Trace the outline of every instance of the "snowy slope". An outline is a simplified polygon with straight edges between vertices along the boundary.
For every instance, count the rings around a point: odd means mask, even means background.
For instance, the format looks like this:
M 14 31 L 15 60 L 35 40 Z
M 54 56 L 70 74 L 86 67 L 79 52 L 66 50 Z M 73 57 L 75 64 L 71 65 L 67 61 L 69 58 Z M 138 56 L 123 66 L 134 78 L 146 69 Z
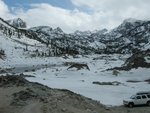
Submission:
M 0 59 L 0 67 L 14 67 L 18 65 L 28 65 L 41 64 L 42 58 L 39 58 L 37 59 L 32 56 L 36 56 L 38 54 L 39 56 L 43 54 L 44 51 L 44 53 L 48 52 L 48 49 L 45 44 L 43 44 L 40 42 L 29 37 L 18 29 L 8 24 L 4 20 L 0 19 L 0 49 L 5 51 L 6 57 L 4 60 Z M 40 60 L 39 61 L 39 62 L 36 61 Z

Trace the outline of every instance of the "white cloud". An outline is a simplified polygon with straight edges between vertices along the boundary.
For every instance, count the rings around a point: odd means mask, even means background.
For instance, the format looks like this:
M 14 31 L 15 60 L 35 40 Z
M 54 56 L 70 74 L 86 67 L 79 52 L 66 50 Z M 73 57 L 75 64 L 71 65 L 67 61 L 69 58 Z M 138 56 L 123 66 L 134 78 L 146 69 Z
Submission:
M 93 9 L 94 10 L 108 11 L 112 10 L 113 11 L 118 11 L 130 8 L 130 7 L 134 7 L 140 10 L 140 8 L 145 9 L 149 7 L 150 3 L 150 1 L 148 0 L 120 0 L 122 1 L 118 0 L 71 0 L 73 4 L 80 7 L 85 6 L 87 6 Z M 145 7 L 146 6 L 148 7 Z
M 129 18 L 144 19 L 150 19 L 149 10 L 150 12 L 150 0 L 71 0 L 73 4 L 79 7 L 88 7 L 92 10 L 94 15 L 96 14 L 101 15 L 101 18 L 99 18 L 99 22 L 104 22 L 104 26 L 105 24 L 107 28 L 108 27 L 111 28 L 117 25 L 123 21 L 125 19 Z M 101 13 L 101 14 L 99 13 L 100 11 Z M 103 20 L 106 19 L 105 21 Z
M 76 30 L 83 30 L 81 31 L 88 30 L 92 30 L 104 28 L 113 28 L 120 24 L 124 19 L 129 18 L 146 19 L 150 19 L 149 10 L 150 0 L 71 0 L 73 4 L 77 6 L 77 8 L 73 10 L 69 10 L 57 7 L 52 6 L 49 4 L 44 3 L 42 4 L 32 4 L 30 9 L 24 11 L 23 8 L 14 8 L 14 10 L 13 10 L 15 14 L 11 14 L 9 10 L 7 5 L 1 0 L 0 1 L 0 16 L 7 19 L 15 16 L 21 18 L 27 22 L 30 27 L 44 25 L 50 26 L 55 28 L 59 26 L 60 27 L 66 32 L 72 32 Z M 90 13 L 77 10 L 81 8 L 84 10 L 85 6 L 91 9 L 93 13 Z
M 89 15 L 85 13 L 81 12 L 76 9 L 71 11 L 72 10 L 68 10 L 52 6 L 48 4 L 44 4 L 44 3 L 42 4 L 33 4 L 31 9 L 30 9 L 26 11 L 21 10 L 17 11 L 16 15 L 28 22 L 29 25 L 31 26 L 48 25 L 52 27 L 57 27 L 57 26 L 61 27 L 64 31 L 69 32 L 71 32 L 78 29 L 81 30 L 87 30 L 95 26 L 93 26 L 90 24 L 87 23 L 91 23 L 92 18 L 91 15 Z
M 9 10 L 6 4 L 1 0 L 0 1 L 0 17 L 2 17 L 6 18 L 10 16 Z
M 72 10 L 68 10 L 57 7 L 52 6 L 48 4 L 42 3 L 44 4 L 32 4 L 30 9 L 29 9 L 26 11 L 25 11 L 21 8 L 14 8 L 13 10 L 15 14 L 8 17 L 6 16 L 9 15 L 10 15 L 10 13 L 6 4 L 3 3 L 5 2 L 0 1 L 4 4 L 1 6 L 5 6 L 5 8 L 1 8 L 4 10 L 0 10 L 1 15 L 0 16 L 4 18 L 5 19 L 9 19 L 13 17 L 19 17 L 26 21 L 29 26 L 31 27 L 38 26 L 42 25 L 49 26 L 56 28 L 56 27 L 60 27 L 66 32 L 72 32 L 76 30 L 88 30 L 91 28 L 95 28 L 95 27 L 92 23 L 91 25 L 92 20 L 92 16 L 86 13 L 82 12 L 81 12 L 77 9 Z

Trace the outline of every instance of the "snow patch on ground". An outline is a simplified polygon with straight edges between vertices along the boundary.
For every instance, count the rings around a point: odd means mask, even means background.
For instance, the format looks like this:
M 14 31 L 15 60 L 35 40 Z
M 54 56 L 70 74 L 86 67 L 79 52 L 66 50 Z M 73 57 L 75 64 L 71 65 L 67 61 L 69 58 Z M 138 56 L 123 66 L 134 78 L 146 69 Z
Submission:
M 32 72 L 25 73 L 36 76 L 36 78 L 27 78 L 28 80 L 41 83 L 48 86 L 53 88 L 66 89 L 70 90 L 74 92 L 85 96 L 101 102 L 102 103 L 106 105 L 111 105 L 115 106 L 118 105 L 122 105 L 122 103 L 123 99 L 129 97 L 137 92 L 142 91 L 149 91 L 150 87 L 150 83 L 144 82 L 145 80 L 150 79 L 149 75 L 150 71 L 150 69 L 145 69 L 141 68 L 137 69 L 134 69 L 128 72 L 122 70 L 118 76 L 116 76 L 112 74 L 114 72 L 110 71 L 105 71 L 105 69 L 121 65 L 123 62 L 122 60 L 118 60 L 114 61 L 110 60 L 107 61 L 103 59 L 99 60 L 93 60 L 93 56 L 89 56 L 89 58 L 81 58 L 73 59 L 61 60 L 64 62 L 68 61 L 77 62 L 82 62 L 80 61 L 87 63 L 90 69 L 90 71 L 85 69 L 77 71 L 78 70 L 67 70 L 67 66 L 56 67 L 58 66 L 52 68 L 42 69 L 35 72 L 30 73 Z M 99 85 L 93 84 L 94 81 L 105 82 L 110 82 L 117 81 L 122 83 L 118 86 L 104 85 Z M 134 81 L 142 81 L 140 82 L 134 83 L 130 82 L 126 82 L 129 80 Z M 116 55 L 112 56 L 111 55 L 111 59 L 113 57 L 114 58 L 118 56 Z

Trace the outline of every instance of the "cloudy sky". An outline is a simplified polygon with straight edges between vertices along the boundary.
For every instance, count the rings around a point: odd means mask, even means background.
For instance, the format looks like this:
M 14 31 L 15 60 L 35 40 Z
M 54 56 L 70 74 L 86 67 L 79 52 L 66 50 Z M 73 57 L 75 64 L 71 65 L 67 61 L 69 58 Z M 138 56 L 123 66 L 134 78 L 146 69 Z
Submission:
M 1 17 L 5 19 L 10 19 L 14 18 L 19 17 L 26 21 L 29 27 L 44 25 L 47 25 L 55 28 L 59 26 L 60 27 L 66 32 L 73 32 L 76 30 L 83 30 L 81 31 L 90 30 L 100 29 L 104 28 L 111 29 L 119 25 L 124 19 L 131 18 L 150 20 L 150 13 L 149 15 L 150 7 L 150 0 L 0 0 L 0 17 Z

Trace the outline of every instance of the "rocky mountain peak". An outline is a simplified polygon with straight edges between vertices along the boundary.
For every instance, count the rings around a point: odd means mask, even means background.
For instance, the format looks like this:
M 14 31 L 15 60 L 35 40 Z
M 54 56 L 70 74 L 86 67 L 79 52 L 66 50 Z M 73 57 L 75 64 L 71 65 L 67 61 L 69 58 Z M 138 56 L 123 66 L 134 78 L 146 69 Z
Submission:
M 138 20 L 133 18 L 130 18 L 126 19 L 122 22 L 125 23 L 134 23 L 138 21 L 142 21 L 140 20 Z
M 144 24 L 144 21 L 135 19 L 133 18 L 127 18 L 129 19 L 125 19 L 122 24 L 117 28 L 121 30 L 124 29 L 131 29 L 142 24 L 143 22 Z
M 59 33 L 63 33 L 63 31 L 60 27 L 56 27 L 58 28 L 54 29 L 54 31 Z
M 8 23 L 13 26 L 19 28 L 26 28 L 27 26 L 26 22 L 24 21 L 20 18 L 14 18 L 16 19 L 8 20 L 7 21 Z

